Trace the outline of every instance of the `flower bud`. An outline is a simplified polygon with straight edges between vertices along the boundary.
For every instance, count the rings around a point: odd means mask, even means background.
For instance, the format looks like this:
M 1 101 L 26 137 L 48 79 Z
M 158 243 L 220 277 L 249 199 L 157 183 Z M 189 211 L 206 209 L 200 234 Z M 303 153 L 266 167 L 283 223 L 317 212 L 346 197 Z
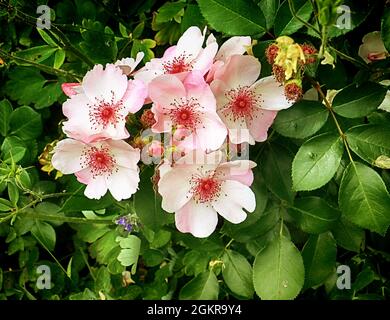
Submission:
M 286 82 L 285 87 L 284 89 L 286 98 L 291 101 L 297 101 L 302 98 L 303 95 L 302 84 L 301 80 L 295 79 L 293 79 Z
M 140 121 L 144 128 L 151 128 L 156 122 L 155 118 L 154 117 L 154 113 L 149 109 L 145 109 L 142 114 L 140 120 Z
M 269 64 L 273 65 L 278 54 L 279 50 L 278 46 L 275 44 L 270 44 L 272 45 L 268 46 L 265 53 Z

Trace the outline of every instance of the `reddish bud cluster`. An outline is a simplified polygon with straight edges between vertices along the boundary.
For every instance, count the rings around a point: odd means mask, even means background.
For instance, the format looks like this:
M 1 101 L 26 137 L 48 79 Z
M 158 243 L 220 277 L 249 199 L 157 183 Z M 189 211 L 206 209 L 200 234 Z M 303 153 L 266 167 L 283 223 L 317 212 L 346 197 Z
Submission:
M 285 94 L 288 100 L 293 101 L 297 101 L 301 99 L 303 95 L 303 93 L 301 81 L 297 80 L 291 80 L 286 83 L 284 88 Z
M 265 53 L 269 64 L 273 65 L 278 54 L 279 50 L 278 46 L 275 44 L 270 44 L 272 45 L 268 46 Z
M 311 45 L 307 44 L 302 44 L 301 47 L 304 53 L 306 61 L 306 64 L 311 64 L 315 62 L 316 61 L 316 57 L 315 56 L 318 52 L 316 48 Z
M 141 116 L 140 121 L 144 128 L 151 128 L 156 122 L 153 112 L 149 109 L 146 109 Z

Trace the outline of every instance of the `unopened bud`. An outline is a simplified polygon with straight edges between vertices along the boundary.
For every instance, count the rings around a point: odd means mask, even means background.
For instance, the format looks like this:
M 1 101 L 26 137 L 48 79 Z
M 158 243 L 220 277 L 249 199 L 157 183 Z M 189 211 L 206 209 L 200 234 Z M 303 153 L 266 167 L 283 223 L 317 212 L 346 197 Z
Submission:
M 289 80 L 285 85 L 285 95 L 288 100 L 293 101 L 297 101 L 301 99 L 303 95 L 302 85 L 301 80 L 293 79 L 294 80 Z

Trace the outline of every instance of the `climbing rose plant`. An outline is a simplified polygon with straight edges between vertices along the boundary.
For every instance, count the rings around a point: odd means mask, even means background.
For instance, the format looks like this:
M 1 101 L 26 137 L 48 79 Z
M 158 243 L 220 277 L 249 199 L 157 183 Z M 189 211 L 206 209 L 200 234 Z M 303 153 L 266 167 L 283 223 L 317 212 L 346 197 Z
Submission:
M 36 27 L 35 1 L 0 2 L 0 132 L 1 136 L 0 189 L 0 299 L 264 299 L 385 299 L 389 297 L 388 272 L 390 209 L 390 128 L 389 60 L 390 40 L 390 9 L 380 2 L 366 1 L 291 0 L 231 1 L 186 0 L 161 3 L 134 1 L 131 5 L 70 0 L 53 4 L 49 28 Z M 42 290 L 38 268 L 46 266 L 51 274 L 50 286 Z

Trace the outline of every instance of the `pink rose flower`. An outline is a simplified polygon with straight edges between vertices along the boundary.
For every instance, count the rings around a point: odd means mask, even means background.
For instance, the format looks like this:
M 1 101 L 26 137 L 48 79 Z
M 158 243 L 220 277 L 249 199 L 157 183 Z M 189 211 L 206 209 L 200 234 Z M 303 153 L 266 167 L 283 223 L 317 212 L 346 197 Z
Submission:
M 257 141 L 261 142 L 266 140 L 268 128 L 272 125 L 278 110 L 289 108 L 294 103 L 287 100 L 284 91 L 284 87 L 279 84 L 273 76 L 267 77 L 256 81 L 260 74 L 261 63 L 252 56 L 244 55 L 232 55 L 224 65 L 215 72 L 214 79 L 210 86 L 217 100 L 217 112 L 227 127 L 229 132 L 229 138 L 232 143 L 237 144 L 246 142 L 253 144 Z
M 72 139 L 66 139 L 59 142 L 55 148 L 52 163 L 55 168 L 65 174 L 75 174 L 79 182 L 87 185 L 84 193 L 88 198 L 95 199 L 100 199 L 109 190 L 114 198 L 118 201 L 129 198 L 135 193 L 138 187 L 139 179 L 139 170 L 137 164 L 140 158 L 140 154 L 139 150 L 132 147 L 127 143 L 122 141 L 107 140 L 88 144 Z
M 149 96 L 153 102 L 152 111 L 155 115 L 156 122 L 152 127 L 152 131 L 158 133 L 169 132 L 174 134 L 175 139 L 190 139 L 194 146 L 203 150 L 217 150 L 223 143 L 227 134 L 226 128 L 219 117 L 216 112 L 216 103 L 215 98 L 209 86 L 205 81 L 201 73 L 191 72 L 183 82 L 173 75 L 163 75 L 158 77 L 151 82 L 149 86 Z
M 203 76 L 209 70 L 213 62 L 214 57 L 218 48 L 217 42 L 209 43 L 204 49 L 203 46 L 206 28 L 203 33 L 198 27 L 190 27 L 183 34 L 178 41 L 177 45 L 169 47 L 165 52 L 162 58 L 154 58 L 138 71 L 134 75 L 135 79 L 141 80 L 148 83 L 158 76 L 165 74 L 174 74 L 182 79 L 191 71 L 199 71 Z
M 88 143 L 103 139 L 112 139 L 116 140 L 129 138 L 129 134 L 125 128 L 126 116 L 130 113 L 135 113 L 141 108 L 145 100 L 147 93 L 147 89 L 141 81 L 133 80 L 128 80 L 127 76 L 122 73 L 121 69 L 109 63 L 104 70 L 102 65 L 97 65 L 84 76 L 81 86 L 78 90 L 79 93 L 72 95 L 63 105 L 63 113 L 69 120 L 64 122 L 63 131 L 70 137 Z
M 253 162 L 246 160 L 240 160 L 228 162 L 224 162 L 223 155 L 219 150 L 208 154 L 196 152 L 192 152 L 178 160 L 172 167 L 167 163 L 160 165 L 160 178 L 158 184 L 158 190 L 162 197 L 162 207 L 165 211 L 175 213 L 175 223 L 178 230 L 184 233 L 190 233 L 196 237 L 207 237 L 216 229 L 219 214 L 232 223 L 238 224 L 244 221 L 247 216 L 246 211 L 253 212 L 256 206 L 255 195 L 249 187 L 253 181 L 253 174 L 251 169 L 257 165 Z

